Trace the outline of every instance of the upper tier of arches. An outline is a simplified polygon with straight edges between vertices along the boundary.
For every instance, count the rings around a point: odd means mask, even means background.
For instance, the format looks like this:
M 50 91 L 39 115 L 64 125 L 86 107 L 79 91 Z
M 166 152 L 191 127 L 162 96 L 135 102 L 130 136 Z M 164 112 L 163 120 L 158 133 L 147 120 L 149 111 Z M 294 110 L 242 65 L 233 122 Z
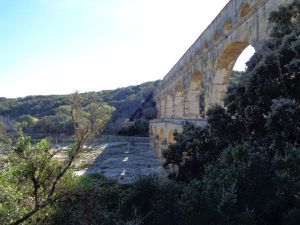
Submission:
M 238 57 L 247 46 L 252 45 L 257 51 L 268 36 L 270 32 L 270 27 L 268 23 L 269 14 L 283 4 L 288 3 L 292 0 L 231 0 L 207 28 L 181 58 L 164 78 L 160 87 L 156 90 L 155 97 L 160 118 L 203 118 L 207 110 L 214 104 L 223 104 L 223 99 L 226 92 L 233 67 Z

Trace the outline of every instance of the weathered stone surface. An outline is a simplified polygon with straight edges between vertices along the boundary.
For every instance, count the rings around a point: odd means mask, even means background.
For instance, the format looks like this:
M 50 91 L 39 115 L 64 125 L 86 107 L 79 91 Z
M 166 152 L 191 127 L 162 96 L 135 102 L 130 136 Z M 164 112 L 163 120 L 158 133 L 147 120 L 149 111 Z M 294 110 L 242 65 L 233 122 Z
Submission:
M 156 152 L 160 157 L 164 142 L 167 145 L 173 141 L 170 137 L 169 132 L 175 129 L 179 131 L 182 129 L 180 124 L 175 126 L 172 120 L 165 120 L 173 118 L 179 119 L 200 118 L 204 118 L 205 113 L 214 104 L 223 104 L 223 99 L 226 93 L 228 84 L 235 62 L 244 49 L 251 44 L 257 51 L 269 35 L 270 27 L 268 21 L 269 14 L 280 6 L 291 2 L 291 0 L 231 0 L 218 15 L 163 79 L 161 86 L 155 91 L 155 97 L 158 114 L 157 120 L 150 122 L 150 129 L 153 131 L 151 136 L 152 144 L 156 148 Z M 163 137 L 159 137 L 158 143 L 155 135 L 163 135 Z M 160 129 L 164 129 L 161 134 L 157 133 Z M 163 119 L 160 123 L 159 119 Z M 155 129 L 157 130 L 154 134 Z
M 75 173 L 78 175 L 81 175 L 93 173 L 99 173 L 104 175 L 109 178 L 117 181 L 123 183 L 129 183 L 133 181 L 138 175 L 147 175 L 155 173 L 161 176 L 166 176 L 166 173 L 161 166 L 160 159 L 156 156 L 154 154 L 148 143 L 138 142 L 131 143 L 129 142 L 119 142 L 114 143 L 108 143 L 99 145 L 94 147 L 90 150 L 81 156 L 81 163 L 83 160 L 86 168 L 81 168 L 77 169 Z
M 182 130 L 183 124 L 188 121 L 188 122 L 192 123 L 196 126 L 202 126 L 202 127 L 206 125 L 206 120 L 202 119 L 175 119 L 169 118 L 171 119 L 164 119 L 152 120 L 150 124 L 150 135 L 151 139 L 150 142 L 155 151 L 155 155 L 159 157 L 163 156 L 162 155 L 162 151 L 167 148 L 168 145 L 173 143 L 175 142 L 174 137 L 174 131 L 176 130 L 179 132 L 183 131 Z

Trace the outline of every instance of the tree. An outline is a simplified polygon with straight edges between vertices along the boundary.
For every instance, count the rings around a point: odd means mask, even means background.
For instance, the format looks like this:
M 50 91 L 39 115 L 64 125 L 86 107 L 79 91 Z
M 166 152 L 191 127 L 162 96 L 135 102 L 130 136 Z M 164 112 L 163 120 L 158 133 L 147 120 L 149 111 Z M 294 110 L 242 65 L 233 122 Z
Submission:
M 31 138 L 21 134 L 17 143 L 9 157 L 8 169 L 0 175 L 1 184 L 0 185 L 1 192 L 0 215 L 1 219 L 15 225 L 23 223 L 32 218 L 40 213 L 47 207 L 64 197 L 64 189 L 72 183 L 72 172 L 70 169 L 78 156 L 84 149 L 84 145 L 94 138 L 98 133 L 103 131 L 105 125 L 112 115 L 113 108 L 104 104 L 90 104 L 83 111 L 80 107 L 80 100 L 78 94 L 76 93 L 70 97 L 70 107 L 72 119 L 75 127 L 75 142 L 65 152 L 61 149 L 55 150 L 45 138 L 35 145 L 32 143 Z M 65 154 L 65 158 L 59 156 L 59 154 Z
M 228 90 L 228 93 L 224 100 L 228 115 L 244 124 L 245 130 L 244 137 L 251 139 L 255 142 L 259 140 L 271 148 L 276 147 L 273 142 L 274 134 L 270 127 L 272 123 L 272 128 L 276 127 L 276 133 L 286 133 L 275 138 L 285 142 L 297 143 L 299 138 L 295 132 L 292 136 L 286 132 L 293 127 L 286 128 L 292 124 L 296 125 L 299 124 L 299 117 L 289 114 L 290 118 L 287 118 L 287 112 L 297 112 L 300 102 L 300 40 L 299 36 L 300 32 L 300 1 L 296 0 L 289 6 L 285 7 L 281 7 L 278 11 L 271 13 L 270 20 L 271 24 L 273 24 L 273 28 L 270 39 L 266 43 L 251 59 L 247 64 L 248 68 L 240 81 Z M 281 126 L 284 123 L 278 118 L 286 118 L 289 125 Z M 275 110 L 277 119 L 275 119 Z
M 262 225 L 266 224 L 279 225 L 289 220 L 294 221 L 299 218 L 300 206 L 300 201 L 298 197 L 299 190 L 300 168 L 300 149 L 298 146 L 286 145 L 283 152 L 277 154 L 273 157 L 269 157 L 267 149 L 254 147 L 248 143 L 243 143 L 245 144 L 232 146 L 224 150 L 217 162 L 206 167 L 205 174 L 202 180 L 203 189 L 202 196 L 202 201 L 206 202 L 210 212 L 214 214 L 209 224 L 230 224 L 234 225 L 247 224 L 253 224 Z
M 214 161 L 218 157 L 219 153 L 216 147 L 215 142 L 211 137 L 207 128 L 197 128 L 191 124 L 185 124 L 182 133 L 175 132 L 175 138 L 176 142 L 168 147 L 168 149 L 163 152 L 163 156 L 165 159 L 164 168 L 169 169 L 170 173 L 169 176 L 178 180 L 189 181 L 193 179 L 200 179 L 203 174 L 205 164 Z M 173 169 L 175 165 L 175 170 Z
M 212 162 L 217 159 L 220 153 L 230 145 L 249 143 L 254 147 L 263 147 L 268 150 L 270 157 L 275 155 L 279 151 L 284 151 L 286 143 L 296 144 L 300 144 L 300 119 L 299 115 L 300 109 L 300 16 L 300 1 L 296 0 L 294 3 L 286 7 L 281 7 L 278 11 L 271 13 L 270 21 L 273 26 L 273 30 L 270 38 L 265 44 L 251 59 L 247 64 L 247 70 L 242 74 L 235 74 L 235 80 L 231 83 L 224 101 L 226 107 L 215 106 L 210 109 L 207 114 L 207 126 L 203 129 L 196 128 L 186 129 L 184 128 L 182 133 L 177 135 L 176 144 L 170 146 L 168 150 L 163 154 L 166 159 L 165 166 L 172 168 L 173 164 L 178 168 L 177 179 L 181 177 L 200 178 L 206 162 Z
M 2 120 L 0 118 L 0 138 L 2 138 L 5 134 L 7 128 L 7 124 Z

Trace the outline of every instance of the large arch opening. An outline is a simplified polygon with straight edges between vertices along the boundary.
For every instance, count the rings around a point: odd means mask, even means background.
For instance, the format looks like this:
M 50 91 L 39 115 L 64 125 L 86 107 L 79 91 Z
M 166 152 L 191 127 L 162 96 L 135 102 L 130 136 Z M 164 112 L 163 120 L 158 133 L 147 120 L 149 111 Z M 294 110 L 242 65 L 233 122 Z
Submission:
M 182 82 L 178 82 L 180 83 L 177 83 L 176 88 L 174 99 L 174 116 L 177 117 L 182 118 L 184 115 L 184 86 Z
M 201 71 L 196 70 L 192 75 L 189 88 L 187 95 L 186 101 L 186 105 L 185 116 L 187 116 L 189 118 L 198 118 L 200 115 L 200 96 L 202 76 L 200 72 Z
M 235 42 L 229 45 L 218 60 L 218 64 L 217 64 L 215 76 L 212 84 L 210 100 L 210 106 L 215 104 L 224 105 L 223 100 L 226 94 L 228 87 L 230 81 L 238 79 L 242 75 L 246 68 L 246 63 L 255 52 L 255 50 L 248 42 L 244 41 L 238 41 L 240 42 Z
M 248 45 L 242 52 L 237 59 L 233 68 L 233 72 L 234 71 L 244 72 L 245 71 L 247 67 L 246 63 L 248 62 L 252 55 L 253 56 L 255 52 L 254 46 Z

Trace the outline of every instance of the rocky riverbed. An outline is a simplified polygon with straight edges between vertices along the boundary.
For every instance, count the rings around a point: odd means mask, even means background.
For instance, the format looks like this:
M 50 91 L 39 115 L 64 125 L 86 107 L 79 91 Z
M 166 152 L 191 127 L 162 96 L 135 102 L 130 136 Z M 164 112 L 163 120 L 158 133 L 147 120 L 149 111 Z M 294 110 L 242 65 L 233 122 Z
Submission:
M 154 152 L 151 148 L 148 143 L 138 142 L 119 142 L 115 143 L 107 143 L 94 146 L 84 152 L 76 163 L 75 170 L 76 175 L 84 175 L 92 173 L 99 173 L 104 175 L 109 178 L 116 180 L 122 183 L 129 183 L 133 181 L 137 176 L 142 175 L 147 175 L 155 173 L 161 176 L 166 176 L 165 172 L 161 166 L 160 159 L 155 156 Z

